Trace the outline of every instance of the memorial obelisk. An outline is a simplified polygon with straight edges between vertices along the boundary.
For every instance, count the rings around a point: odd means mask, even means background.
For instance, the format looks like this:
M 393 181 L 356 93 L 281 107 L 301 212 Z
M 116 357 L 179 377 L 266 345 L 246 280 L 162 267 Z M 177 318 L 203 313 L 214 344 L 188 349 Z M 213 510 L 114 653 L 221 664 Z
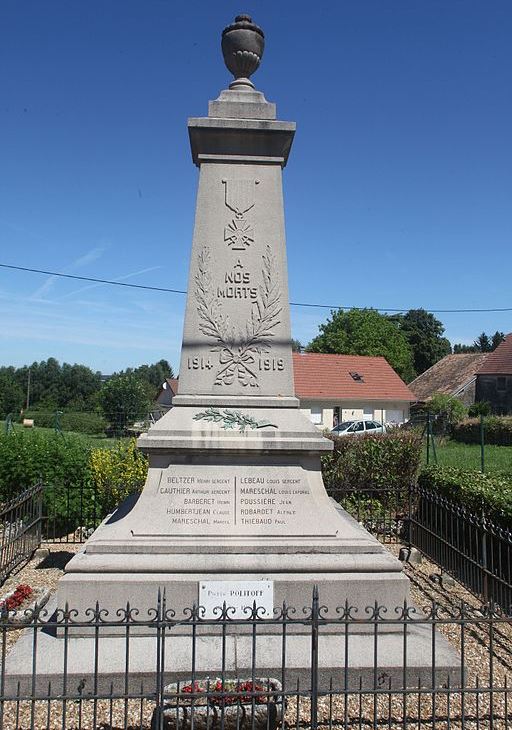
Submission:
M 322 480 L 319 457 L 333 446 L 301 412 L 294 394 L 282 186 L 282 172 L 287 163 L 295 131 L 295 123 L 276 120 L 276 109 L 249 80 L 260 64 L 264 46 L 264 32 L 247 15 L 240 15 L 222 32 L 222 55 L 235 80 L 209 106 L 208 116 L 188 120 L 193 163 L 200 169 L 178 390 L 172 409 L 139 439 L 139 448 L 149 456 L 149 474 L 141 496 L 108 518 L 87 542 L 84 551 L 71 560 L 59 585 L 56 603 L 81 610 L 98 603 L 113 614 L 128 601 L 144 613 L 155 606 L 158 589 L 165 589 L 167 604 L 179 613 L 201 599 L 199 586 L 216 581 L 231 581 L 243 586 L 253 581 L 264 581 L 276 606 L 285 601 L 300 608 L 310 604 L 313 586 L 318 585 L 322 603 L 333 610 L 349 599 L 352 605 L 362 607 L 378 603 L 395 607 L 408 597 L 408 583 L 398 562 L 381 545 L 328 498 Z

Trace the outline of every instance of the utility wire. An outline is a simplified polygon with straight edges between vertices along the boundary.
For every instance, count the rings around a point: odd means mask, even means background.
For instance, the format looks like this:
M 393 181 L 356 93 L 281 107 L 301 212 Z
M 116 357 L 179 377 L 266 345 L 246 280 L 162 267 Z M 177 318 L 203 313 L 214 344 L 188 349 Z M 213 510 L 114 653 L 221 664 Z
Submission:
M 19 266 L 0 263 L 1 268 L 40 274 L 70 279 L 90 282 L 124 287 L 178 294 L 187 294 L 185 290 L 122 282 L 112 280 L 68 274 Z M 473 308 L 451 309 L 430 309 L 426 310 L 434 314 L 451 313 L 477 313 L 500 312 L 508 312 L 512 311 L 512 307 L 506 307 L 502 308 Z M 331 305 L 314 303 L 294 302 L 290 302 L 290 306 L 336 310 L 347 310 L 351 309 L 362 310 L 369 308 L 363 307 L 343 305 Z M 370 307 L 378 312 L 390 312 L 399 313 L 408 311 L 412 308 L 388 308 Z

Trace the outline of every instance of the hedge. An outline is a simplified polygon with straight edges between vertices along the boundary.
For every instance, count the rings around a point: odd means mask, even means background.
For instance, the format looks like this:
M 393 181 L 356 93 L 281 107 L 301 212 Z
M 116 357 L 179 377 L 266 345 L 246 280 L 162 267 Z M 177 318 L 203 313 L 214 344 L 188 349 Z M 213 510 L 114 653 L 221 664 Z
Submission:
M 49 518 L 49 529 L 56 534 L 66 534 L 81 526 L 90 527 L 114 508 L 130 493 L 143 487 L 147 471 L 147 460 L 136 448 L 136 439 L 117 443 L 112 449 L 93 448 L 84 438 L 70 434 L 59 434 L 48 432 L 17 430 L 0 436 L 0 503 L 5 503 L 24 490 L 41 480 L 45 485 L 43 509 L 45 516 Z
M 479 515 L 484 515 L 502 526 L 512 528 L 512 477 L 465 470 L 453 467 L 437 466 L 427 466 L 422 470 L 418 482 L 420 486 L 438 493 L 454 502 L 458 503 Z
M 82 437 L 69 434 L 58 434 L 27 430 L 15 430 L 10 433 L 0 435 L 0 501 L 6 502 L 41 479 L 44 484 L 86 486 L 90 484 L 91 476 L 89 463 L 90 459 L 90 448 Z
M 512 445 L 512 416 L 489 416 L 484 418 L 484 443 L 489 444 L 507 446 Z M 467 418 L 455 425 L 452 432 L 452 438 L 457 441 L 465 443 L 480 443 L 480 418 Z
M 336 488 L 354 490 L 364 488 L 398 489 L 407 487 L 416 481 L 422 455 L 422 436 L 416 432 L 395 430 L 382 435 L 354 436 L 328 436 L 334 441 L 334 452 L 321 458 L 324 483 L 329 490 Z
M 68 432 L 83 433 L 93 435 L 105 433 L 107 426 L 107 422 L 100 414 L 93 412 L 63 412 L 59 418 L 61 431 Z M 50 428 L 55 429 L 56 417 L 54 413 L 33 411 L 29 410 L 23 414 L 23 418 L 34 419 L 34 425 L 38 427 Z
M 36 431 L 16 430 L 0 437 L 0 501 L 5 502 L 39 481 L 53 488 L 44 490 L 43 505 L 43 514 L 50 517 L 51 528 L 63 534 L 70 531 L 67 527 L 77 520 L 82 523 L 91 522 L 95 508 L 94 504 L 90 465 L 90 448 L 82 437 L 69 434 L 59 434 Z M 71 529 L 80 526 L 73 524 Z

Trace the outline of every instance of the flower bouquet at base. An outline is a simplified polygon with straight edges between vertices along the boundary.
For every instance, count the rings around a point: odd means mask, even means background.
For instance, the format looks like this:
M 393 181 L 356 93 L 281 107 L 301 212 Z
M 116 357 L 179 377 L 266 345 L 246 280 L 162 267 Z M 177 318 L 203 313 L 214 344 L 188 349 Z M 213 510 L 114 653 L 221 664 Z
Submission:
M 247 729 L 264 730 L 274 730 L 282 720 L 284 710 L 281 684 L 278 680 L 270 678 L 240 679 L 231 679 L 208 678 L 199 680 L 171 683 L 165 687 L 162 708 L 156 708 L 152 721 L 152 730 L 159 728 L 158 717 L 160 711 L 163 717 L 162 727 L 166 730 L 214 730 L 221 727 L 227 730 Z

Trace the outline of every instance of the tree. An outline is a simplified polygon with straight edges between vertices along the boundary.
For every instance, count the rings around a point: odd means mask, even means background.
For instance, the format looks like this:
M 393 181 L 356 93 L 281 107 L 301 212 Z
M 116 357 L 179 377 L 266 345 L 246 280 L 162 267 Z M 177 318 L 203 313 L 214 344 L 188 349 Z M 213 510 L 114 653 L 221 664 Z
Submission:
M 493 352 L 505 339 L 505 334 L 502 332 L 496 331 L 492 337 L 491 344 L 491 348 Z
M 477 352 L 481 352 L 483 353 L 490 352 L 492 348 L 491 342 L 489 336 L 483 331 L 477 338 L 474 342 L 475 347 Z
M 412 349 L 414 369 L 418 376 L 451 352 L 451 346 L 449 340 L 443 336 L 444 326 L 434 315 L 421 308 L 409 310 L 405 315 L 398 317 L 400 328 Z
M 312 352 L 376 356 L 384 356 L 388 362 L 404 380 L 408 381 L 414 377 L 412 350 L 405 336 L 401 331 L 397 322 L 373 309 L 352 309 L 346 312 L 342 310 L 332 311 L 326 323 L 319 325 L 320 332 L 307 347 L 307 351 Z
M 93 372 L 88 366 L 76 364 L 72 365 L 65 363 L 61 367 L 61 372 L 59 390 L 59 407 L 81 411 L 94 408 L 97 395 L 101 387 L 101 374 L 98 372 Z
M 292 339 L 291 342 L 292 351 L 295 352 L 301 352 L 305 349 L 304 348 L 301 342 L 297 339 Z
M 14 377 L 14 368 L 0 368 L 0 417 L 4 418 L 11 413 L 19 413 L 23 405 L 24 399 L 24 394 L 22 389 Z
M 453 347 L 453 354 L 466 354 L 478 352 L 477 351 L 476 347 L 473 345 L 468 345 L 459 343 L 455 343 Z
M 494 350 L 505 340 L 505 334 L 497 330 L 492 337 L 483 332 L 476 338 L 472 345 L 459 344 L 454 344 L 453 351 L 455 354 L 478 353 L 486 353 Z
M 118 375 L 133 375 L 141 381 L 145 383 L 148 397 L 151 401 L 155 399 L 166 378 L 174 378 L 173 368 L 166 359 L 162 359 L 156 363 L 150 365 L 144 364 L 134 369 L 130 368 L 115 374 Z
M 105 417 L 118 435 L 125 432 L 128 425 L 138 419 L 146 416 L 150 403 L 144 382 L 131 373 L 126 375 L 115 375 L 104 383 L 99 393 L 99 403 Z

